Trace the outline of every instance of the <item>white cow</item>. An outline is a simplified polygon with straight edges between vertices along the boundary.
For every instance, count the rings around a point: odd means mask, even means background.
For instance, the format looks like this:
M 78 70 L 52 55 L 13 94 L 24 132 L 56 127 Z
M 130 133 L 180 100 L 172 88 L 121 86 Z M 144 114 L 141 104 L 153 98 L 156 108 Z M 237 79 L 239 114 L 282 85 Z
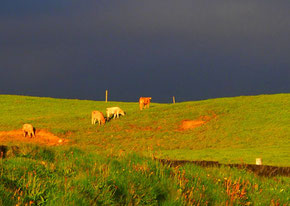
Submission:
M 115 119 L 116 117 L 119 118 L 119 115 L 123 115 L 124 117 L 125 113 L 122 109 L 121 109 L 118 107 L 111 107 L 109 108 L 106 109 L 107 117 L 108 120 L 113 113 L 113 118 Z

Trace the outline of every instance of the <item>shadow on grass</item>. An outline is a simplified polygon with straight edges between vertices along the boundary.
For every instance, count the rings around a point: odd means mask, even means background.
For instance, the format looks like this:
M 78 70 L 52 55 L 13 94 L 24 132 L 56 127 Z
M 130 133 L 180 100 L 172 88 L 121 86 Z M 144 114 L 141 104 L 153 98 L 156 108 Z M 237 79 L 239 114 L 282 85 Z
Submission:
M 198 161 L 178 160 L 159 159 L 155 159 L 163 164 L 167 164 L 174 167 L 186 164 L 193 164 L 204 167 L 213 167 L 228 166 L 232 168 L 233 167 L 240 169 L 246 169 L 260 176 L 270 177 L 277 176 L 290 176 L 290 167 L 281 167 L 264 165 L 244 164 L 222 164 L 216 161 Z
M 4 145 L 0 145 L 0 158 L 5 158 L 6 156 L 6 152 L 7 154 L 8 147 Z
M 117 120 L 123 117 L 121 116 L 123 115 L 119 115 L 119 117 L 114 118 L 113 116 L 109 117 L 107 117 L 105 118 L 106 122 L 107 123 L 108 123 L 113 120 Z M 125 114 L 126 116 L 126 113 Z

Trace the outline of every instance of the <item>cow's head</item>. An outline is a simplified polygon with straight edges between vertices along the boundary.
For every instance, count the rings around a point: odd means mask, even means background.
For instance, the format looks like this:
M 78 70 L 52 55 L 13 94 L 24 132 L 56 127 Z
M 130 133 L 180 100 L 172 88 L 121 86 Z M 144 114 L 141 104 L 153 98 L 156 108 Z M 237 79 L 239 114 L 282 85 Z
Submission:
M 122 109 L 120 112 L 120 114 L 123 116 L 125 116 L 126 112 L 125 113 Z

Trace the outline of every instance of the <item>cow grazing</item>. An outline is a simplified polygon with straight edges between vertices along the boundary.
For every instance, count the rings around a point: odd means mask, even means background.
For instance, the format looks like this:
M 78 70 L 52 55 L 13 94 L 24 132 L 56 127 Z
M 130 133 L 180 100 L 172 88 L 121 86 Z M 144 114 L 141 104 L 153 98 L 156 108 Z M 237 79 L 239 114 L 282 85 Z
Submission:
M 106 109 L 107 117 L 108 120 L 113 113 L 113 118 L 115 119 L 116 117 L 119 118 L 119 115 L 123 115 L 124 117 L 125 113 L 122 109 L 121 109 L 118 107 L 111 107 L 109 108 Z
M 30 124 L 24 124 L 22 129 L 24 137 L 26 137 L 28 135 L 30 138 L 35 137 L 35 128 Z
M 92 124 L 96 124 L 96 121 L 98 121 L 99 125 L 104 124 L 105 124 L 105 119 L 103 113 L 99 111 L 92 111 L 92 120 L 91 118 Z
M 141 111 L 143 108 L 149 108 L 149 104 L 150 104 L 152 98 L 150 97 L 140 97 L 139 102 L 139 106 Z

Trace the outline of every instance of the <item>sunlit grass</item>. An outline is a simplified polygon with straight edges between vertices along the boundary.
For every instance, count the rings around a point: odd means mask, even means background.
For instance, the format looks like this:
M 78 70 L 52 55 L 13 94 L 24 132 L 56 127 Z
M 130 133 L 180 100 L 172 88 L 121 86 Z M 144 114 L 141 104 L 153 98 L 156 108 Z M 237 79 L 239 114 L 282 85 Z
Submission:
M 289 178 L 283 177 L 268 178 L 260 177 L 246 171 L 228 167 L 214 168 L 204 168 L 188 164 L 182 167 L 170 167 L 153 160 L 134 154 L 124 155 L 115 155 L 106 157 L 91 153 L 84 152 L 76 148 L 59 149 L 55 150 L 35 147 L 26 148 L 27 155 L 18 154 L 13 158 L 2 159 L 0 163 L 0 201 L 2 205 L 42 205 L 161 205 L 242 205 L 256 205 L 287 204 L 289 200 Z M 51 154 L 51 158 L 39 156 L 38 154 Z
M 38 146 L 20 142 L 0 143 L 7 146 L 8 150 L 5 158 L 0 159 L 0 205 L 166 205 L 287 205 L 289 201 L 289 177 L 259 177 L 250 172 L 227 167 L 215 168 L 204 168 L 192 165 L 170 167 L 151 159 L 151 157 L 173 159 L 218 161 L 222 163 L 244 163 L 255 164 L 255 158 L 259 157 L 263 158 L 263 164 L 272 165 L 289 166 L 290 102 L 290 94 L 256 96 L 214 99 L 210 100 L 172 104 L 151 103 L 150 108 L 139 112 L 138 102 L 104 102 L 5 95 L 0 95 L 0 131 L 20 130 L 23 123 L 31 123 L 38 129 L 47 130 L 60 137 L 71 140 L 68 144 L 52 147 Z M 90 116 L 92 110 L 99 110 L 105 114 L 106 107 L 118 106 L 128 113 L 119 119 L 109 121 L 103 126 L 91 125 Z M 210 117 L 210 122 L 191 130 L 179 130 L 182 120 L 194 120 L 204 116 Z
M 46 129 L 62 138 L 69 138 L 81 148 L 101 152 L 135 151 L 147 155 L 153 152 L 159 157 L 168 157 L 176 159 L 186 159 L 190 160 L 203 159 L 221 161 L 226 163 L 237 162 L 254 163 L 256 157 L 262 157 L 265 163 L 273 165 L 289 165 L 289 139 L 290 129 L 289 125 L 290 119 L 290 94 L 279 94 L 275 95 L 267 95 L 216 99 L 194 102 L 188 102 L 173 104 L 152 104 L 150 109 L 139 111 L 138 103 L 114 102 L 101 102 L 82 100 L 76 100 L 0 95 L 0 110 L 0 130 L 7 130 L 20 129 L 23 123 L 31 123 L 38 129 Z M 91 110 L 99 110 L 105 114 L 106 107 L 118 106 L 127 112 L 127 115 L 116 120 L 112 120 L 102 127 L 91 125 L 90 120 Z M 186 119 L 193 120 L 202 116 L 207 116 L 213 118 L 208 123 L 192 130 L 180 131 L 179 128 L 181 121 Z

